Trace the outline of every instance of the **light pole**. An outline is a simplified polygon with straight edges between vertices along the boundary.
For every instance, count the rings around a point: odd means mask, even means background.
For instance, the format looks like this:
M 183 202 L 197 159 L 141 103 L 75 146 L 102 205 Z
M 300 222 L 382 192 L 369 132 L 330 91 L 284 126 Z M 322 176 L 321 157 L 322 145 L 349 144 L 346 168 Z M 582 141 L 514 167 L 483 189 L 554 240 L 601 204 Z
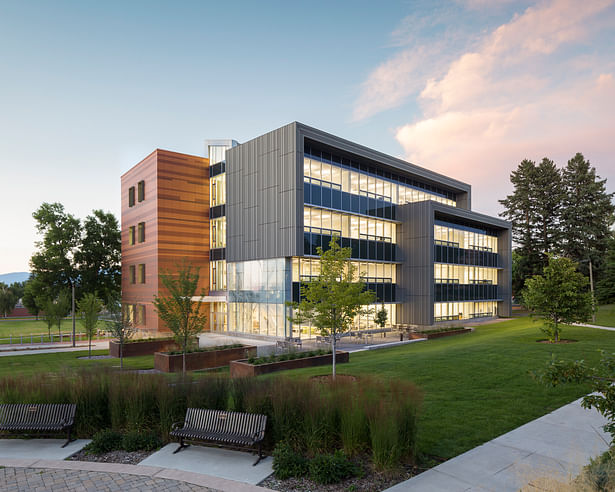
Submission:
M 72 308 L 72 346 L 75 347 L 75 334 L 76 336 L 75 329 L 75 291 L 74 282 L 71 278 L 72 304 L 71 302 Z

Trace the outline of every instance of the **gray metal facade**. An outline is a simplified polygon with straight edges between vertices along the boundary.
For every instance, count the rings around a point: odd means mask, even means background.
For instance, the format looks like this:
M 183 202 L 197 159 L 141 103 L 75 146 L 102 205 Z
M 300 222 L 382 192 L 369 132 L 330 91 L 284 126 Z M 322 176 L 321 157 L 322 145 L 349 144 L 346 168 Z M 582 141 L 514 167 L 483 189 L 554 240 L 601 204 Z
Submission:
M 303 148 L 306 139 L 382 168 L 416 178 L 454 192 L 457 198 L 457 208 L 431 201 L 427 201 L 397 206 L 397 220 L 402 223 L 397 232 L 398 253 L 400 257 L 397 279 L 398 322 L 425 325 L 433 325 L 433 307 L 434 293 L 433 260 L 434 218 L 436 213 L 453 218 L 463 219 L 499 230 L 498 252 L 503 267 L 498 274 L 499 294 L 505 300 L 498 305 L 499 315 L 509 316 L 511 308 L 511 225 L 507 222 L 470 211 L 471 189 L 469 185 L 302 124 L 294 122 L 228 150 L 226 154 L 227 192 L 226 206 L 227 226 L 226 260 L 230 262 L 297 256 L 303 256 Z

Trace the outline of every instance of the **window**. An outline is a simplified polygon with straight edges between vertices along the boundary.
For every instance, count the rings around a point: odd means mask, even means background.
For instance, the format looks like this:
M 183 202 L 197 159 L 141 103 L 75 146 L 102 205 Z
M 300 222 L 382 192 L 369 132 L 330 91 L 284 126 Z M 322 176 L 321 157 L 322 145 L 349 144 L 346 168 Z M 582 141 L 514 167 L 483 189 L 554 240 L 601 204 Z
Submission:
M 144 284 L 145 282 L 145 264 L 139 264 L 138 273 L 139 279 L 139 283 Z
M 135 228 L 134 226 L 130 226 L 129 229 L 128 239 L 129 245 L 134 245 L 135 243 Z
M 140 222 L 138 225 L 138 242 L 141 243 L 145 241 L 145 222 Z M 134 237 L 133 240 L 134 242 Z
M 145 183 L 143 180 L 138 182 L 138 202 L 142 202 L 144 199 L 145 187 Z
M 129 270 L 129 277 L 131 285 L 136 283 L 136 269 L 135 265 L 130 265 Z
M 141 325 L 145 324 L 145 305 L 142 304 L 138 304 L 134 306 L 136 307 L 135 314 L 135 324 L 137 325 Z
M 134 186 L 132 187 L 130 187 L 129 190 L 128 195 L 129 207 L 131 207 L 135 205 L 135 190 Z

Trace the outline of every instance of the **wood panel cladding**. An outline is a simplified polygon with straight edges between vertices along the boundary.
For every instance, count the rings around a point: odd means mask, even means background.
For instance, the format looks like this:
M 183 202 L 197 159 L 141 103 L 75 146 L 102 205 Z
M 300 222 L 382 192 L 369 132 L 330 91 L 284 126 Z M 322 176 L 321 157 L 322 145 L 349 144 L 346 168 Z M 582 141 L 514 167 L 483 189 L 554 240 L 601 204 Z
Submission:
M 152 303 L 153 296 L 163 294 L 162 287 L 158 274 L 164 271 L 174 272 L 184 259 L 200 269 L 199 292 L 202 288 L 207 293 L 209 282 L 209 162 L 206 158 L 157 149 L 121 177 L 122 202 L 122 301 L 126 304 L 143 304 L 146 308 L 144 326 L 138 326 L 139 331 L 152 335 L 169 332 L 155 313 Z M 129 245 L 128 235 L 129 227 L 136 226 L 141 222 L 145 222 L 145 242 Z M 145 283 L 130 284 L 129 265 L 145 264 Z M 140 181 L 144 181 L 144 200 L 129 208 L 128 195 L 130 187 L 137 187 Z

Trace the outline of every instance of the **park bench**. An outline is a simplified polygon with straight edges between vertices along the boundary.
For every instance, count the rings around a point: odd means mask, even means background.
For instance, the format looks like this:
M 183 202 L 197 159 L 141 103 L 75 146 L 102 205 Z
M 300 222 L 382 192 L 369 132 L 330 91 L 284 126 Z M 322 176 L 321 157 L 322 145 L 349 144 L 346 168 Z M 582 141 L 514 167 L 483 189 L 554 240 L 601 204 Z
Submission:
M 288 350 L 295 349 L 300 349 L 302 346 L 302 342 L 301 338 L 297 337 L 287 337 L 283 340 L 276 341 L 276 349 Z
M 261 445 L 264 438 L 267 417 L 264 415 L 206 409 L 188 408 L 186 414 L 185 421 L 173 424 L 170 435 L 180 439 L 179 447 L 175 450 L 174 454 L 188 446 L 184 441 L 209 441 L 232 446 L 247 447 L 258 445 L 258 459 L 252 466 L 256 466 L 263 457 Z
M 67 441 L 62 447 L 67 446 L 71 441 L 71 432 L 74 422 L 76 404 L 0 404 L 0 431 L 4 431 L 10 435 L 18 435 L 17 432 L 30 431 L 34 431 L 45 434 L 51 434 L 67 432 Z

